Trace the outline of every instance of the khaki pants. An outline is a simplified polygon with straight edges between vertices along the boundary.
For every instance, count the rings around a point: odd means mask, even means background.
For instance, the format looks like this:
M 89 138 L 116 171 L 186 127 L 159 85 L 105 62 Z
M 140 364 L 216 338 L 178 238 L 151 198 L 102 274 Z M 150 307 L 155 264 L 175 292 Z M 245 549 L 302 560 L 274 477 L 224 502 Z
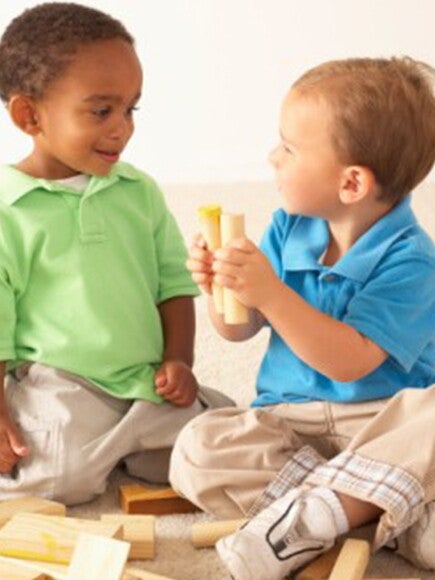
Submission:
M 208 408 L 232 404 L 225 396 L 209 389 L 202 390 L 194 404 L 188 408 L 176 407 L 168 403 L 158 405 L 142 400 L 126 400 L 114 398 L 88 381 L 76 375 L 39 364 L 23 364 L 6 378 L 6 399 L 10 413 L 20 428 L 26 443 L 31 449 L 31 455 L 21 460 L 10 475 L 0 474 L 0 500 L 27 495 L 36 495 L 60 501 L 69 505 L 89 501 L 96 495 L 104 492 L 109 474 L 119 462 L 124 461 L 128 472 L 151 482 L 167 482 L 170 450 L 180 429 L 191 419 Z
M 424 504 L 435 499 L 435 386 L 427 389 L 406 389 L 392 398 L 354 404 L 339 404 L 324 402 L 314 402 L 303 404 L 286 404 L 247 410 L 231 408 L 211 411 L 196 418 L 182 430 L 173 451 L 170 472 L 171 483 L 180 492 L 206 511 L 222 518 L 232 518 L 244 515 L 252 516 L 292 488 L 301 485 L 308 487 L 323 486 L 378 505 L 384 512 L 377 529 L 375 548 L 383 545 L 417 520 L 423 511 Z

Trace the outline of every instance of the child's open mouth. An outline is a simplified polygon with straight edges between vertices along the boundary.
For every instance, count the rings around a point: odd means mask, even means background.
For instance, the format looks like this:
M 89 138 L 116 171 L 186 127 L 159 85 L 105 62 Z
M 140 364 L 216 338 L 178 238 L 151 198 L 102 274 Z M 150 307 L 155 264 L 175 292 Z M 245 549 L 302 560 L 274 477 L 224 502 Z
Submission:
M 101 157 L 107 162 L 112 163 L 114 163 L 118 161 L 120 157 L 120 152 L 110 151 L 96 150 L 97 154 Z

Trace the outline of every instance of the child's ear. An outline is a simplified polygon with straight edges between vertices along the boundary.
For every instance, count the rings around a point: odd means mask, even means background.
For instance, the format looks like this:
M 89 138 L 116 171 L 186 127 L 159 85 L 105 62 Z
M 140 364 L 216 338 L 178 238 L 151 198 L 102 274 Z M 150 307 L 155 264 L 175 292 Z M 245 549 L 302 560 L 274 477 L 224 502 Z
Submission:
M 372 170 L 364 166 L 347 166 L 343 172 L 339 193 L 341 202 L 347 205 L 358 202 L 370 195 L 377 189 L 377 185 L 375 176 Z
M 18 94 L 11 97 L 8 104 L 8 108 L 9 114 L 12 120 L 17 127 L 27 134 L 33 136 L 37 135 L 40 131 L 35 103 L 32 98 Z

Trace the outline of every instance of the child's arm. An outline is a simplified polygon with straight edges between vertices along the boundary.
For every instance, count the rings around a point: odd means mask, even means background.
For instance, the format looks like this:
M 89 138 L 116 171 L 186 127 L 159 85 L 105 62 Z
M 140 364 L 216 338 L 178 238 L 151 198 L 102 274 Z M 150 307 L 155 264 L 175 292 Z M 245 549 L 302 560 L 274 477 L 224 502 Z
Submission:
M 192 275 L 193 280 L 200 286 L 203 292 L 209 295 L 208 303 L 208 307 L 210 318 L 215 328 L 219 334 L 228 340 L 233 341 L 241 341 L 249 339 L 257 333 L 263 326 L 265 321 L 263 315 L 256 309 L 251 308 L 249 311 L 249 320 L 247 324 L 235 325 L 225 324 L 223 315 L 217 312 L 214 301 L 212 298 L 212 283 L 213 277 L 212 264 L 214 259 L 213 253 L 208 250 L 207 246 L 202 234 L 198 234 L 194 239 L 191 247 L 189 250 L 189 258 L 186 264 Z
M 351 326 L 319 311 L 308 303 L 278 278 L 264 254 L 250 241 L 245 239 L 237 239 L 225 248 L 216 251 L 213 266 L 216 282 L 233 290 L 241 302 L 249 307 L 258 309 L 297 356 L 316 370 L 334 380 L 342 382 L 354 381 L 371 372 L 386 360 L 388 354 L 375 343 L 360 333 Z
M 190 406 L 194 401 L 197 395 L 198 385 L 192 371 L 193 359 L 193 351 L 195 327 L 195 320 L 193 300 L 191 297 L 176 297 L 161 303 L 158 308 L 160 313 L 163 328 L 164 342 L 163 362 L 155 374 L 156 392 L 175 405 L 185 407 Z
M 208 309 L 210 318 L 217 332 L 224 338 L 230 341 L 244 341 L 249 339 L 258 333 L 263 327 L 265 322 L 265 318 L 257 309 L 253 308 L 248 309 L 248 314 L 249 318 L 247 324 L 226 324 L 224 321 L 224 316 L 216 311 L 215 305 L 213 299 L 209 298 L 208 303 Z
M 15 424 L 10 417 L 5 399 L 4 390 L 5 362 L 0 362 L 0 473 L 10 473 L 17 462 L 23 457 L 29 455 L 30 449 L 25 445 L 20 432 Z

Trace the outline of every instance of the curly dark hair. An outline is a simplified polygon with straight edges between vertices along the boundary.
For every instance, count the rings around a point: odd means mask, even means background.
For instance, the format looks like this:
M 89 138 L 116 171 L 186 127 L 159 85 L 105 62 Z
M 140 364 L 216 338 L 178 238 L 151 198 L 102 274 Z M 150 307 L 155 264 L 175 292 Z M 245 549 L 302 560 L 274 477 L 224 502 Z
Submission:
M 60 76 L 76 52 L 81 46 L 101 40 L 122 39 L 133 45 L 134 39 L 121 22 L 98 10 L 75 3 L 47 2 L 26 10 L 9 24 L 0 40 L 0 98 L 6 103 L 14 93 L 20 93 L 36 98 L 41 98 L 49 83 Z

